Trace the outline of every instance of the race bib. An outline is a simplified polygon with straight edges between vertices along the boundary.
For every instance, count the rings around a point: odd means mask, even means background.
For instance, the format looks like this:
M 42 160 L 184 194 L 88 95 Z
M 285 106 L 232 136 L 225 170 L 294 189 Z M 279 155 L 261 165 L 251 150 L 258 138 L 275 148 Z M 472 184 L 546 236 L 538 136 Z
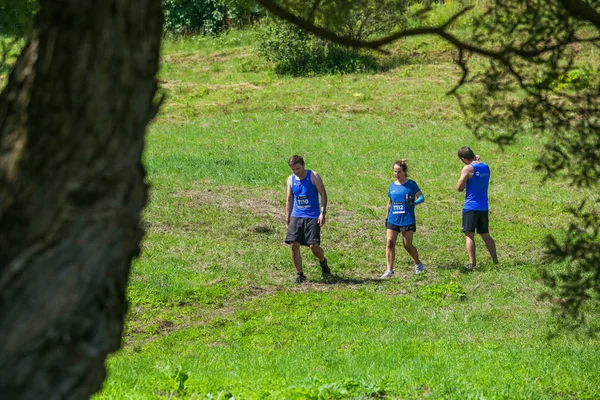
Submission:
M 403 202 L 394 202 L 392 205 L 392 214 L 404 214 L 405 212 L 405 203 Z
M 309 208 L 309 201 L 308 196 L 297 196 L 296 199 L 296 203 L 298 208 L 301 209 L 305 209 Z

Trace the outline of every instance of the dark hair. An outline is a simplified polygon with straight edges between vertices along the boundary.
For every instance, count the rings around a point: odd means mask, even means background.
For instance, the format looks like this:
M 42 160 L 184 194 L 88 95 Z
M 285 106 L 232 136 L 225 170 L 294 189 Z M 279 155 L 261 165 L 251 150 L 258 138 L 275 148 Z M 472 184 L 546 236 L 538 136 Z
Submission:
M 402 168 L 406 176 L 408 176 L 408 172 L 407 159 L 399 159 L 401 160 L 397 160 L 394 162 L 394 166 L 397 165 Z
M 476 159 L 474 152 L 467 146 L 462 146 L 458 151 L 458 157 L 460 158 L 464 158 L 470 161 L 472 161 Z
M 290 167 L 298 163 L 304 166 L 305 164 L 304 160 L 302 156 L 294 155 L 290 157 L 288 161 L 288 164 Z

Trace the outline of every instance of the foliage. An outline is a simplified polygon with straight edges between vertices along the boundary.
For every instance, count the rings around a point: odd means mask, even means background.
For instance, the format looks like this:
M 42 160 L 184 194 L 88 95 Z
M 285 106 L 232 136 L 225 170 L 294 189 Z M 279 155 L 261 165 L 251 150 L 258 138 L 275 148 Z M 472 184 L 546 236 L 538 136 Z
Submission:
M 0 0 L 0 73 L 10 70 L 23 45 L 24 39 L 30 32 L 35 14 L 38 8 L 38 2 L 33 0 Z M 0 84 L 0 87 L 4 86 Z
M 301 76 L 334 73 L 345 73 L 371 71 L 377 68 L 375 59 L 368 52 L 347 48 L 308 34 L 302 30 L 292 25 L 271 23 L 264 27 L 258 36 L 257 51 L 268 61 L 274 63 L 274 69 L 276 73 L 284 75 Z
M 24 36 L 30 30 L 35 14 L 38 9 L 38 1 L 34 0 L 0 0 L 0 35 Z
M 277 392 L 275 397 L 289 399 L 299 399 L 314 400 L 335 399 L 358 398 L 381 398 L 385 396 L 385 390 L 379 384 L 348 379 L 341 382 L 328 383 L 312 378 L 305 381 L 302 386 L 293 386 Z
M 464 288 L 459 284 L 455 282 L 450 282 L 445 284 L 439 284 L 423 287 L 420 292 L 420 296 L 422 299 L 437 305 L 448 305 L 455 299 L 463 300 L 466 298 L 467 294 Z
M 262 11 L 259 7 L 246 4 L 243 0 L 162 0 L 163 9 L 165 16 L 164 28 L 167 33 L 176 35 L 205 33 L 214 34 L 218 33 L 230 26 L 240 27 L 249 24 L 261 15 Z
M 548 258 L 561 262 L 566 262 L 570 267 L 565 271 L 558 274 L 552 274 L 545 270 L 542 276 L 546 285 L 555 291 L 546 293 L 543 298 L 548 298 L 561 305 L 557 310 L 562 320 L 575 327 L 585 325 L 589 328 L 589 333 L 596 334 L 599 326 L 586 325 L 585 314 L 580 311 L 586 306 L 596 311 L 600 308 L 600 291 L 597 286 L 600 281 L 600 230 L 600 213 L 598 208 L 599 204 L 590 211 L 585 211 L 585 200 L 577 207 L 571 208 L 570 211 L 574 218 L 568 229 L 566 238 L 561 242 L 553 237 L 547 237 Z
M 273 21 L 265 28 L 257 49 L 268 61 L 274 62 L 276 73 L 298 76 L 315 74 L 359 72 L 376 70 L 377 66 L 373 55 L 364 51 L 343 47 L 321 38 L 310 35 L 297 27 Z M 409 0 L 362 0 L 353 2 L 342 1 L 343 7 L 327 2 L 316 2 L 311 4 L 304 2 L 289 4 L 299 11 L 306 19 L 330 28 L 344 37 L 359 40 L 378 37 L 391 29 L 405 27 L 407 20 L 404 16 Z
M 349 0 L 320 1 L 308 2 L 300 0 L 287 0 L 282 3 L 290 10 L 305 19 L 332 30 L 344 36 L 357 39 L 375 38 L 391 30 L 403 27 L 406 22 L 405 12 L 408 5 L 415 0 L 359 0 L 355 1 Z

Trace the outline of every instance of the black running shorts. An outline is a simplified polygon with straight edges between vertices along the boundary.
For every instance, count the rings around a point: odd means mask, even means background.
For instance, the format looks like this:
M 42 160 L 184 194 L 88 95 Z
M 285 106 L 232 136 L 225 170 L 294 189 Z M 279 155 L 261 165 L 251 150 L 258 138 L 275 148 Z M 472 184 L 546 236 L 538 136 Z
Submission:
M 386 222 L 386 228 L 398 232 L 402 232 L 411 231 L 416 232 L 416 224 L 414 224 L 406 226 L 399 226 Z
M 471 210 L 463 213 L 462 224 L 462 232 L 475 232 L 479 234 L 484 234 L 489 233 L 488 218 L 488 211 L 475 211 Z
M 307 246 L 315 244 L 320 245 L 320 226 L 317 218 L 301 218 L 291 217 L 288 227 L 288 231 L 285 239 L 285 243 L 289 244 L 292 242 L 298 242 L 302 245 Z

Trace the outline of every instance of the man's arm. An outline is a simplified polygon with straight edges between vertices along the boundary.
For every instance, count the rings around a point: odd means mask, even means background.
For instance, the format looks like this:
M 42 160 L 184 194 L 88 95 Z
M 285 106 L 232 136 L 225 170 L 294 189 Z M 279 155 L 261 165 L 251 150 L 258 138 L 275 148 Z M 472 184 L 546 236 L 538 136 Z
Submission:
M 287 181 L 287 185 L 286 206 L 286 219 L 285 217 L 286 225 L 286 229 L 287 229 L 290 221 L 293 205 L 293 194 L 291 186 L 292 178 L 291 174 Z
M 313 171 L 311 175 L 311 181 L 315 186 L 321 198 L 321 211 L 320 215 L 318 219 L 318 223 L 322 226 L 325 222 L 325 215 L 327 211 L 327 193 L 321 178 L 317 173 Z
M 456 189 L 460 192 L 462 192 L 465 188 L 468 180 L 473 174 L 474 168 L 470 165 L 465 165 L 461 171 L 461 175 L 459 179 L 456 184 Z

